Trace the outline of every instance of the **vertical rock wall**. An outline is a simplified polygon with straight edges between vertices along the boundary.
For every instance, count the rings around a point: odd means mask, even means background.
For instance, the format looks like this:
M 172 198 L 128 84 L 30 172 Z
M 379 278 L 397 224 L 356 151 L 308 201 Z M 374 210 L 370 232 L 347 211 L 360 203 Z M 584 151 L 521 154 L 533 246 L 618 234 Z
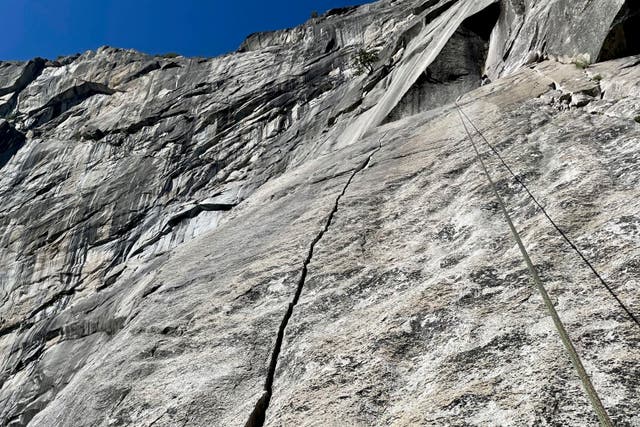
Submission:
M 451 103 L 456 98 L 534 190 L 635 313 L 638 309 L 636 225 L 638 77 L 637 57 L 604 63 L 583 70 L 565 61 L 622 55 L 634 15 L 633 3 L 544 0 L 385 0 L 360 7 L 337 9 L 296 28 L 249 36 L 238 52 L 216 58 L 167 58 L 107 47 L 66 58 L 0 63 L 0 425 L 244 425 L 249 419 L 268 424 L 369 424 L 584 425 L 594 422 L 591 411 L 510 240 Z M 516 182 L 496 163 L 492 169 L 542 272 L 614 420 L 621 425 L 637 425 L 637 333 L 625 315 L 556 236 Z M 370 73 L 356 75 L 355 54 L 360 48 L 379 53 Z M 487 72 L 495 83 L 479 88 L 481 73 Z

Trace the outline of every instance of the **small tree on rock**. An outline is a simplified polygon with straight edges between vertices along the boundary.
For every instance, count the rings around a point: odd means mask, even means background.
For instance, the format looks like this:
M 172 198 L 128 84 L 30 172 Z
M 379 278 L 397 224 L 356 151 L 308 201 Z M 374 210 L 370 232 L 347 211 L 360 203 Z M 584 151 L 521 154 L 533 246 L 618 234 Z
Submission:
M 354 59 L 355 74 L 360 75 L 366 73 L 370 73 L 373 71 L 375 63 L 380 59 L 377 52 L 373 50 L 369 50 L 362 48 L 358 50 Z

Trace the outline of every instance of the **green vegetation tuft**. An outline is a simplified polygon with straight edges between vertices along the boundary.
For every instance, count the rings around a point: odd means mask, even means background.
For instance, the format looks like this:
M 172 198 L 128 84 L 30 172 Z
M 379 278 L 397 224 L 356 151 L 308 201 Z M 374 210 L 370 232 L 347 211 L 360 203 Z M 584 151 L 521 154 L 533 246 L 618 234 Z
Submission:
M 172 52 L 168 52 L 163 54 L 157 55 L 162 58 L 172 59 L 177 57 L 180 56 L 178 53 Z
M 362 48 L 358 50 L 354 59 L 355 75 L 361 75 L 365 73 L 370 73 L 373 71 L 375 63 L 380 59 L 377 52 L 373 50 L 368 50 Z
M 593 77 L 592 79 L 597 82 L 600 82 L 602 80 L 602 76 L 599 74 L 598 74 L 594 76 Z
M 575 56 L 574 56 L 571 62 L 578 68 L 580 69 L 584 69 L 588 68 L 591 64 L 591 60 L 590 55 L 586 54 L 579 54 Z
M 580 59 L 578 59 L 573 62 L 576 67 L 580 69 L 587 69 L 590 65 L 587 61 Z

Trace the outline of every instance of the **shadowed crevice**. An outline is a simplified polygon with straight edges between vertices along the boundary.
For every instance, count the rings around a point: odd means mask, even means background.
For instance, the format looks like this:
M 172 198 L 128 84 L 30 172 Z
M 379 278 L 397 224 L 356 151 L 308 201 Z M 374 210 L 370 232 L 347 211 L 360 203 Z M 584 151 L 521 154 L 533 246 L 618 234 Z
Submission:
M 0 119 L 0 170 L 4 167 L 19 150 L 24 146 L 26 139 L 23 134 L 12 127 L 7 121 Z
M 166 235 L 171 233 L 175 227 L 179 225 L 184 221 L 195 218 L 203 212 L 227 212 L 233 209 L 237 204 L 221 203 L 202 203 L 194 206 L 175 215 L 168 220 L 161 231 L 148 241 L 133 251 L 128 257 L 132 257 L 140 253 L 149 246 L 157 242 Z
M 31 127 L 41 125 L 55 118 L 89 98 L 95 95 L 113 95 L 116 91 L 101 83 L 86 81 L 82 82 L 63 91 L 52 98 L 42 107 L 30 113 L 30 116 L 34 118 L 34 123 Z

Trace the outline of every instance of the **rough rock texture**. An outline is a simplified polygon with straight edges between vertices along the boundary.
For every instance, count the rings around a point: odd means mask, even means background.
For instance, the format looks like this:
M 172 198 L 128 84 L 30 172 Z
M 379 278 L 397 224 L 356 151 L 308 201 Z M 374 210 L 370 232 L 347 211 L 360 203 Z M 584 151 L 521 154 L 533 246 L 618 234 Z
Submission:
M 385 0 L 356 8 L 337 9 L 294 29 L 251 35 L 236 53 L 217 58 L 161 58 L 109 47 L 67 58 L 0 63 L 0 421 L 9 426 L 180 425 L 594 425 L 596 419 L 472 151 L 453 101 L 457 98 L 465 112 L 631 311 L 640 317 L 640 123 L 640 57 L 629 57 L 637 6 L 633 1 L 489 0 Z M 640 331 L 494 154 L 486 154 L 487 163 L 561 316 L 616 426 L 640 426 Z M 355 76 L 353 58 L 359 48 L 377 51 L 380 59 L 368 75 Z M 494 83 L 479 87 L 484 71 Z M 586 67 L 599 56 L 610 60 Z M 490 149 L 475 135 L 484 153 Z
M 636 11 L 638 7 L 637 0 L 602 0 L 595 3 L 589 0 L 577 0 L 569 2 L 564 0 L 502 0 L 502 13 L 493 34 L 493 39 L 486 70 L 492 78 L 505 72 L 512 71 L 523 63 L 533 62 L 541 56 L 549 55 L 563 62 L 570 62 L 577 57 L 582 57 L 584 61 L 594 62 L 599 56 L 610 29 L 614 26 L 618 12 L 629 4 Z

